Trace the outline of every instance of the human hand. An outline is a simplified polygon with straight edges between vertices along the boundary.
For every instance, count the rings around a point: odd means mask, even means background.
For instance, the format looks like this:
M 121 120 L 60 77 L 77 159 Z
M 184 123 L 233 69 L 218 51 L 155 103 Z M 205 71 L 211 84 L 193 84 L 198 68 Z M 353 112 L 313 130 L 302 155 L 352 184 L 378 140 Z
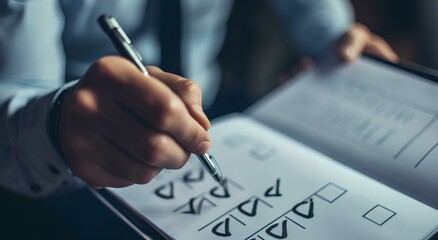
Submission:
M 395 62 L 399 60 L 398 56 L 391 47 L 384 39 L 379 36 L 372 33 L 367 27 L 360 23 L 356 23 L 344 34 L 340 41 L 339 50 L 339 54 L 342 60 L 347 61 L 351 61 L 357 58 L 363 53 L 367 53 L 374 56 L 380 57 L 388 61 Z
M 210 124 L 201 107 L 201 92 L 199 87 L 193 82 L 176 75 L 164 72 L 157 67 L 147 67 L 150 77 L 146 77 L 129 61 L 120 57 L 105 57 L 93 64 L 71 92 L 65 98 L 61 105 L 60 115 L 59 136 L 60 148 L 67 164 L 75 175 L 96 188 L 105 187 L 125 187 L 135 183 L 144 184 L 150 181 L 163 168 L 173 169 L 182 167 L 188 159 L 191 152 L 198 154 L 204 154 L 210 146 L 210 139 L 207 133 Z
M 363 53 L 367 53 L 371 55 L 379 57 L 391 62 L 396 62 L 400 59 L 398 56 L 387 42 L 379 36 L 374 34 L 364 25 L 360 23 L 356 23 L 343 35 L 339 41 L 339 42 L 337 51 L 342 61 L 352 61 L 358 58 Z M 308 57 L 303 57 L 300 61 L 287 72 L 279 77 L 279 82 L 282 83 L 286 81 L 291 77 L 304 70 L 312 68 L 314 64 L 313 60 Z

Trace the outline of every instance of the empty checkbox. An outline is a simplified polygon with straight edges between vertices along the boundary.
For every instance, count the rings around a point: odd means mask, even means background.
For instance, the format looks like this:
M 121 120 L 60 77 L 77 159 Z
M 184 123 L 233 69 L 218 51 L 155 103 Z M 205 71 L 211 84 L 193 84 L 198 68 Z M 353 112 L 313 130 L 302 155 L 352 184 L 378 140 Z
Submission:
M 315 193 L 315 195 L 324 200 L 330 203 L 332 203 L 340 197 L 347 192 L 347 190 L 333 183 L 329 183 Z
M 256 146 L 255 146 L 251 149 L 250 150 L 249 154 L 256 159 L 260 161 L 266 160 L 267 159 L 275 155 L 276 154 L 276 150 L 274 148 L 258 145 Z
M 387 208 L 380 205 L 377 205 L 363 215 L 363 217 L 380 226 L 381 226 L 395 215 L 397 214 L 393 211 Z

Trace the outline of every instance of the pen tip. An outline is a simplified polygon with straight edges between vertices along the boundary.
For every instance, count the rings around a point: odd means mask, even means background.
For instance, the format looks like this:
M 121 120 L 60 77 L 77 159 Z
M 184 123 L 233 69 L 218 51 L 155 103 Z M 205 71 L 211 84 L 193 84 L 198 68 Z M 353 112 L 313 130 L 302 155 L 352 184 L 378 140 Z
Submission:
M 224 187 L 227 187 L 227 182 L 225 178 L 221 177 L 219 180 L 219 184 Z

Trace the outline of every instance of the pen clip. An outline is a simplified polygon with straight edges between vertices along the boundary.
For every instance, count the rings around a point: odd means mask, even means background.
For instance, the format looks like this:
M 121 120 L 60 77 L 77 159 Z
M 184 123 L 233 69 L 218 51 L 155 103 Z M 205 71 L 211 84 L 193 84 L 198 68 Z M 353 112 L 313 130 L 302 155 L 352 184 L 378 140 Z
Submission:
M 145 76 L 149 76 L 147 71 L 142 62 L 143 59 L 138 50 L 134 48 L 131 41 L 127 35 L 114 17 L 105 15 L 101 15 L 98 19 L 100 25 L 110 38 L 114 45 L 120 53 L 123 56 L 129 59 L 143 72 Z

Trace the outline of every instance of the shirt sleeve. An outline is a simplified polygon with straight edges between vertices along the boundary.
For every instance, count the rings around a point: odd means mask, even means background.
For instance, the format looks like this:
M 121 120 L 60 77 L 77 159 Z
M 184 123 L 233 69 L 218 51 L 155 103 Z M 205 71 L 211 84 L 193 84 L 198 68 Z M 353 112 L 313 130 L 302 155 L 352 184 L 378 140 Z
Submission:
M 11 0 L 0 0 L 0 160 L 0 186 L 28 196 L 39 197 L 48 195 L 56 189 L 66 183 L 69 177 L 69 171 L 63 160 L 51 144 L 46 127 L 49 112 L 57 94 L 69 85 L 62 87 L 65 61 L 62 44 L 63 17 L 57 1 L 49 0 L 32 1 L 28 0 L 15 1 Z
M 269 2 L 272 6 L 287 34 L 289 40 L 294 50 L 303 55 L 309 55 L 313 57 L 317 57 L 331 46 L 349 29 L 353 22 L 354 18 L 353 10 L 351 4 L 346 0 L 270 0 Z

